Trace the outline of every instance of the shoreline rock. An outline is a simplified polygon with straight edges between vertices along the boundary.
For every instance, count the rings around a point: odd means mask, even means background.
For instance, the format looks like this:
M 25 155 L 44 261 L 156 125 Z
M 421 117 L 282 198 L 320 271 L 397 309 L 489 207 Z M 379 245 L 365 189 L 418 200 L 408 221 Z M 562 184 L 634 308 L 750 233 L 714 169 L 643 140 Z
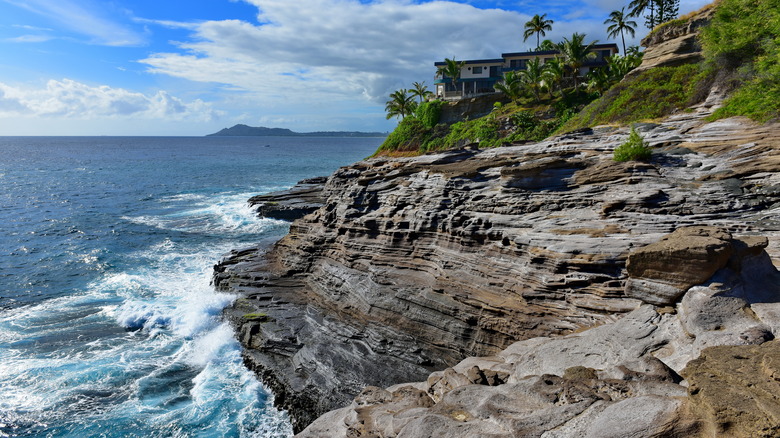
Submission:
M 672 310 L 644 304 L 615 322 L 559 338 L 537 338 L 515 343 L 493 357 L 468 358 L 448 369 L 432 373 L 425 381 L 395 385 L 386 389 L 366 387 L 350 405 L 322 416 L 297 436 L 301 438 L 328 437 L 508 437 L 539 437 L 543 438 L 701 436 L 775 436 L 780 429 L 780 355 L 772 330 L 780 320 L 780 275 L 761 249 L 741 252 L 702 283 L 688 288 L 682 300 Z M 698 253 L 709 248 L 711 238 L 739 247 L 739 242 L 717 227 L 691 227 L 678 229 L 660 241 L 663 246 L 683 236 L 703 237 L 689 241 L 688 249 Z M 690 265 L 671 266 L 664 279 L 676 280 Z M 752 305 L 770 305 L 776 313 L 764 313 L 763 318 L 751 310 Z M 646 247 L 634 251 L 631 256 L 644 253 Z M 764 282 L 755 283 L 758 271 Z
M 300 218 L 320 208 L 324 203 L 323 189 L 328 177 L 315 177 L 299 181 L 296 185 L 289 189 L 251 197 L 248 201 L 251 207 L 255 206 L 258 216 L 287 221 L 292 221 Z
M 740 118 L 704 124 L 705 107 L 696 112 L 677 116 L 642 129 L 655 154 L 650 164 L 613 165 L 610 152 L 628 136 L 628 129 L 596 129 L 535 143 L 480 151 L 457 151 L 411 158 L 366 160 L 338 170 L 324 184 L 324 206 L 292 223 L 290 233 L 266 252 L 256 250 L 228 257 L 218 266 L 214 281 L 218 289 L 240 293 L 245 298 L 227 312 L 245 348 L 248 363 L 274 388 L 279 406 L 289 410 L 297 433 L 316 417 L 349 404 L 365 386 L 386 387 L 401 381 L 423 381 L 432 371 L 453 367 L 465 357 L 495 356 L 518 340 L 566 335 L 613 323 L 643 304 L 642 297 L 626 295 L 628 255 L 682 226 L 714 225 L 730 236 L 768 235 L 766 260 L 780 260 L 780 192 L 770 188 L 780 185 L 776 124 L 759 126 Z M 496 381 L 503 370 L 478 365 L 483 381 Z M 776 310 L 755 304 L 751 311 L 768 318 Z M 262 314 L 267 320 L 245 319 L 245 315 Z M 706 335 L 700 338 L 701 349 L 711 344 Z M 763 245 L 746 242 L 748 253 Z M 759 331 L 748 336 L 759 340 L 766 333 Z M 684 360 L 669 353 L 668 363 Z
M 753 348 L 769 342 L 780 330 L 776 265 L 780 265 L 780 123 L 757 125 L 743 118 L 704 122 L 724 96 L 715 84 L 704 103 L 659 122 L 635 124 L 654 153 L 649 163 L 614 163 L 611 152 L 628 138 L 629 128 L 595 127 L 542 141 L 486 150 L 467 148 L 411 158 L 372 158 L 337 170 L 320 188 L 256 199 L 272 213 L 294 218 L 289 234 L 270 248 L 252 248 L 233 253 L 215 268 L 214 286 L 243 296 L 225 313 L 239 334 L 247 364 L 275 391 L 277 406 L 288 410 L 299 436 L 472 437 L 534 436 L 553 437 L 693 436 L 718 431 L 770 434 L 775 409 L 768 398 L 761 400 L 770 410 L 763 413 L 744 403 L 744 411 L 730 411 L 713 401 L 724 388 L 705 376 L 719 366 L 711 348 Z M 642 68 L 699 59 L 694 34 L 707 18 L 706 11 L 686 24 L 662 30 L 646 53 Z M 739 417 L 769 419 L 757 428 L 740 423 Z M 775 377 L 775 367 L 752 361 L 752 367 Z M 750 378 L 735 376 L 730 382 L 752 383 Z

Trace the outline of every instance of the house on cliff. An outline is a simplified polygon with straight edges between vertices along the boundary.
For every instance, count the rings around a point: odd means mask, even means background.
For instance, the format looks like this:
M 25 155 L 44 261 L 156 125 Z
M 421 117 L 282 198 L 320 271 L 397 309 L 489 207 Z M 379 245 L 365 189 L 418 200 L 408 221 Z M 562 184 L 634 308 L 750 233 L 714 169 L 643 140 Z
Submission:
M 433 65 L 438 69 L 434 79 L 436 97 L 448 99 L 458 99 L 487 94 L 495 93 L 494 85 L 502 79 L 505 72 L 525 70 L 529 61 L 538 58 L 544 63 L 548 62 L 559 56 L 559 51 L 536 51 L 504 53 L 498 59 L 466 60 L 454 87 L 450 77 L 442 75 L 438 71 L 439 67 L 446 66 L 446 62 L 437 62 Z M 593 69 L 607 64 L 607 58 L 620 52 L 616 43 L 595 44 L 590 52 L 596 55 L 581 67 L 579 75 L 583 76 Z

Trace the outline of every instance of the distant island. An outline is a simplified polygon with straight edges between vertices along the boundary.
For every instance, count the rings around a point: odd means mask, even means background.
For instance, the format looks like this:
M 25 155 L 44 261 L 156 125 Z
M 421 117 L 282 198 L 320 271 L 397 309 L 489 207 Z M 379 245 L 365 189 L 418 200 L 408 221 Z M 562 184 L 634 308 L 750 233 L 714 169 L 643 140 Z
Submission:
M 386 137 L 388 133 L 376 132 L 340 131 L 323 131 L 304 133 L 295 132 L 288 129 L 282 128 L 253 127 L 242 124 L 238 124 L 230 128 L 225 128 L 215 133 L 206 136 L 272 136 L 295 137 Z

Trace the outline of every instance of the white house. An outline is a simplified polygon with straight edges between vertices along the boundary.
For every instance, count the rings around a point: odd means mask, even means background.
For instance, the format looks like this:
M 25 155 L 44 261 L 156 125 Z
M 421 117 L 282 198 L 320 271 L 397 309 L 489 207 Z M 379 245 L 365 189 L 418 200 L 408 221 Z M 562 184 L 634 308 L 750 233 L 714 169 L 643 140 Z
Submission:
M 548 62 L 560 55 L 558 51 L 530 51 L 526 52 L 503 53 L 502 58 L 465 61 L 460 76 L 453 87 L 451 78 L 442 76 L 438 71 L 439 67 L 445 66 L 447 62 L 436 62 L 437 72 L 434 80 L 435 96 L 450 99 L 458 99 L 477 95 L 495 93 L 494 85 L 502 79 L 504 73 L 508 71 L 517 71 L 526 69 L 527 62 L 538 57 L 544 62 Z M 581 67 L 579 74 L 583 76 L 593 69 L 607 64 L 607 58 L 620 52 L 616 43 L 594 45 L 591 50 L 596 56 Z

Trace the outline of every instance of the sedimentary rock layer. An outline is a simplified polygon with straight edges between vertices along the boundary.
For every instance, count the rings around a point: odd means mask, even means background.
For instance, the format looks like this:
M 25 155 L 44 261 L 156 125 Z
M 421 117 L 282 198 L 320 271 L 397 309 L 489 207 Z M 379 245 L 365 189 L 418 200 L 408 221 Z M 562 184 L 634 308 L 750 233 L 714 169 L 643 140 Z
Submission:
M 327 177 L 315 177 L 302 180 L 290 189 L 252 197 L 249 201 L 250 206 L 255 207 L 259 216 L 276 219 L 292 221 L 312 212 L 316 210 L 322 206 L 324 202 L 322 190 Z
M 644 304 L 615 322 L 559 338 L 541 337 L 518 342 L 493 356 L 467 359 L 418 383 L 399 384 L 385 389 L 370 387 L 361 392 L 350 405 L 322 416 L 298 436 L 302 438 L 327 437 L 541 437 L 545 438 L 714 436 L 771 437 L 780 434 L 780 355 L 775 337 L 780 319 L 780 275 L 762 248 L 767 241 L 750 237 L 745 242 L 716 227 L 683 227 L 648 247 L 665 271 L 628 270 L 630 281 L 648 273 L 658 280 L 673 282 L 689 278 L 691 263 L 667 264 L 684 253 L 698 255 L 723 247 L 737 249 L 704 279 L 686 288 L 684 298 L 672 308 Z M 645 248 L 632 252 L 628 261 L 646 263 L 648 252 Z M 657 294 L 651 292 L 637 297 L 655 302 Z
M 461 150 L 412 158 L 373 159 L 340 169 L 325 183 L 323 207 L 293 223 L 289 234 L 267 251 L 257 248 L 238 251 L 218 266 L 214 282 L 218 288 L 245 294 L 228 313 L 239 330 L 248 363 L 262 375 L 278 395 L 277 403 L 290 410 L 298 431 L 319 414 L 351 402 L 364 386 L 386 387 L 398 382 L 424 380 L 432 371 L 454 365 L 465 356 L 492 356 L 518 340 L 567 334 L 614 321 L 646 302 L 658 304 L 633 287 L 626 294 L 628 254 L 685 225 L 715 226 L 731 236 L 763 235 L 769 238 L 765 251 L 777 261 L 780 199 L 780 158 L 775 123 L 760 126 L 739 118 L 707 123 L 702 120 L 709 108 L 699 108 L 659 123 L 636 126 L 655 151 L 650 163 L 615 163 L 611 151 L 628 137 L 628 128 L 597 128 L 535 143 L 481 151 Z M 677 278 L 672 286 L 684 288 Z

